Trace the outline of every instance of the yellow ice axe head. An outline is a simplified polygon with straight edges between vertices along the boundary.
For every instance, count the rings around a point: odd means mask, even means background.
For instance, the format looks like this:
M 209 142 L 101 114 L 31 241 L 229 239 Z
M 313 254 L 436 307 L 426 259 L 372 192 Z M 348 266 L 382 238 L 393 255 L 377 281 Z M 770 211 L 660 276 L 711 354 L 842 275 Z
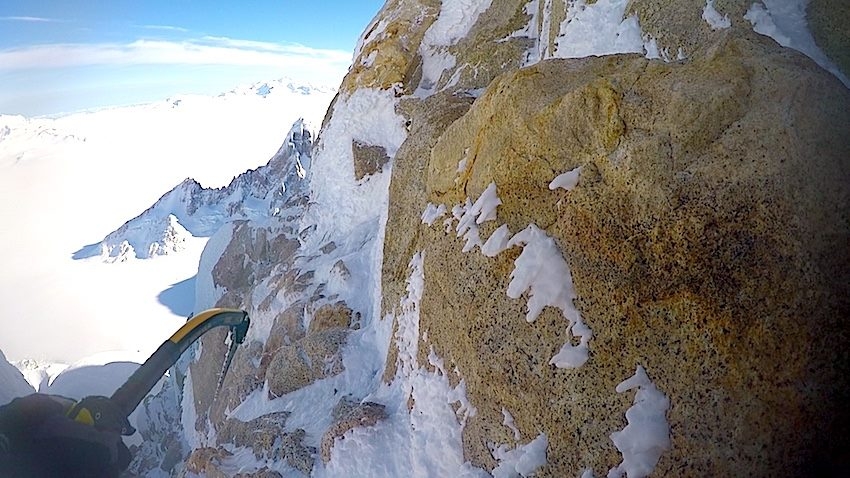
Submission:
M 127 417 L 123 412 L 120 407 L 109 398 L 101 396 L 89 396 L 77 403 L 68 411 L 67 416 L 75 421 L 90 425 L 101 431 L 108 431 L 125 435 L 132 435 L 136 431 L 129 422 Z

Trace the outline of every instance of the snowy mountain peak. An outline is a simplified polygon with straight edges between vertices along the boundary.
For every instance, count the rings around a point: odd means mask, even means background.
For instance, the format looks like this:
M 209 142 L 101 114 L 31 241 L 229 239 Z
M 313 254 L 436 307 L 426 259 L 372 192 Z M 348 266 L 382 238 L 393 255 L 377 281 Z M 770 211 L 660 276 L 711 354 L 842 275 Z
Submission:
M 242 95 L 256 95 L 264 98 L 284 92 L 289 94 L 310 95 L 316 93 L 325 94 L 336 90 L 335 85 L 318 85 L 307 83 L 297 82 L 289 78 L 281 78 L 277 80 L 256 82 L 250 85 L 236 88 L 226 93 L 221 96 Z
M 205 188 L 193 178 L 187 178 L 161 197 L 155 204 L 108 235 L 100 242 L 83 247 L 74 254 L 75 260 L 99 256 L 105 262 L 120 262 L 135 258 L 146 259 L 182 251 L 187 240 L 192 237 L 209 237 L 224 223 L 237 219 L 261 219 L 281 214 L 286 208 L 287 201 L 296 191 L 301 189 L 310 166 L 310 152 L 312 145 L 312 137 L 303 119 L 299 119 L 291 127 L 282 146 L 266 165 L 236 176 L 225 188 Z
M 112 233 L 101 245 L 101 255 L 106 262 L 125 261 L 133 257 L 146 258 L 183 251 L 187 238 L 192 236 L 179 222 L 176 216 L 168 213 L 168 216 L 159 218 L 155 217 L 134 224 L 120 234 Z
M 62 363 L 48 362 L 31 359 L 25 359 L 18 361 L 12 363 L 22 374 L 29 384 L 37 391 L 45 390 L 60 373 L 70 366 Z

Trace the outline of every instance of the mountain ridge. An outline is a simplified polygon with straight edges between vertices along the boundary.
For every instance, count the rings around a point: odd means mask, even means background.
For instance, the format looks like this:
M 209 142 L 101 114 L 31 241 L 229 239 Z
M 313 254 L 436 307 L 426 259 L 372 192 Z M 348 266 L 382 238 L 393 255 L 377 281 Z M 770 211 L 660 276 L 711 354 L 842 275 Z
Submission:
M 120 262 L 135 258 L 148 259 L 156 256 L 180 252 L 187 237 L 209 237 L 226 222 L 239 219 L 252 219 L 257 220 L 283 213 L 282 208 L 291 194 L 287 186 L 305 178 L 309 166 L 312 143 L 312 137 L 303 120 L 299 119 L 291 127 L 287 135 L 287 139 L 267 164 L 235 176 L 228 185 L 220 188 L 205 188 L 196 180 L 187 178 L 162 196 L 153 205 L 106 236 L 99 242 L 83 246 L 72 255 L 75 260 L 88 259 L 98 256 L 105 262 Z

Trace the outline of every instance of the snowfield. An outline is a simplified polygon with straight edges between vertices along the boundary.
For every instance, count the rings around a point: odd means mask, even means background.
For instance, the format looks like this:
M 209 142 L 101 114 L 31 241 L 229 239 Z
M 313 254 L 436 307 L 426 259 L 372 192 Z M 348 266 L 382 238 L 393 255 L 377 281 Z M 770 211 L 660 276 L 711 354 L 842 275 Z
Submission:
M 224 187 L 238 174 L 266 163 L 278 149 L 293 123 L 302 116 L 309 125 L 319 125 L 336 87 L 294 84 L 286 79 L 239 88 L 216 97 L 184 96 L 150 104 L 78 113 L 56 118 L 28 118 L 0 115 L 0 214 L 5 224 L 0 230 L 0 262 L 5 266 L 0 278 L 0 326 L 5 332 L 0 338 L 0 347 L 10 360 L 32 359 L 69 363 L 108 350 L 140 351 L 146 357 L 185 320 L 193 305 L 194 277 L 206 239 L 183 235 L 180 254 L 106 265 L 96 258 L 74 261 L 71 256 L 82 247 L 96 242 L 153 204 L 161 195 L 191 176 L 205 187 Z

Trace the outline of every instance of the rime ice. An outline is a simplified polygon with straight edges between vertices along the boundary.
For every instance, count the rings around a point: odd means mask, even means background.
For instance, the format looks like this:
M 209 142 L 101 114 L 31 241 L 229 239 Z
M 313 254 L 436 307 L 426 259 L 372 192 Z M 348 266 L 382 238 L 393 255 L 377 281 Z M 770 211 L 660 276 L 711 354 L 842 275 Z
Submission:
M 581 170 L 581 167 L 577 167 L 556 177 L 549 185 L 549 189 L 552 190 L 559 188 L 569 191 L 576 187 L 578 183 Z
M 513 449 L 508 449 L 506 445 L 501 445 L 492 450 L 493 457 L 499 461 L 499 465 L 492 472 L 494 478 L 509 478 L 533 476 L 537 469 L 547 463 L 546 451 L 548 446 L 548 440 L 546 434 L 541 434 L 527 445 L 520 445 Z
M 717 30 L 729 28 L 731 27 L 731 23 L 729 19 L 728 15 L 722 15 L 714 8 L 714 0 L 707 0 L 705 7 L 704 6 L 702 17 L 713 30 Z
M 611 434 L 611 439 L 624 458 L 622 463 L 608 472 L 608 478 L 621 478 L 624 474 L 629 478 L 643 478 L 651 473 L 663 452 L 669 449 L 671 445 L 669 424 L 666 419 L 666 412 L 669 407 L 669 399 L 650 381 L 643 366 L 638 366 L 635 375 L 621 382 L 615 389 L 619 394 L 637 388 L 633 406 L 628 409 L 626 413 L 628 424 L 623 430 Z

